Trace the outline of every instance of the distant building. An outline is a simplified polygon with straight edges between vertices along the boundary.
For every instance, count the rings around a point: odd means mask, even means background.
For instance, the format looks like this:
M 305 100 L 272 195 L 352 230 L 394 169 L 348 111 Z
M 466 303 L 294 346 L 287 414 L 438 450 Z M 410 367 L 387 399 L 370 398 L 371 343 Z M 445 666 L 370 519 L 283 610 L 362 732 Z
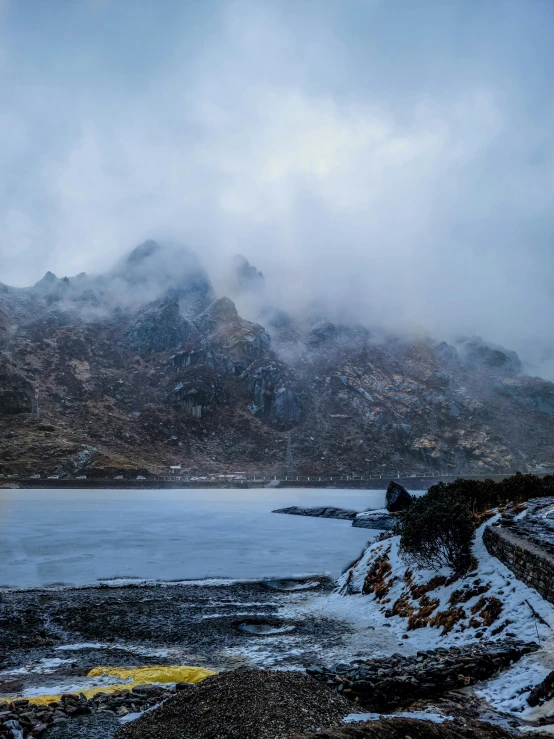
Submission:
M 170 466 L 170 474 L 176 474 L 181 472 L 181 465 L 172 465 L 174 466 Z

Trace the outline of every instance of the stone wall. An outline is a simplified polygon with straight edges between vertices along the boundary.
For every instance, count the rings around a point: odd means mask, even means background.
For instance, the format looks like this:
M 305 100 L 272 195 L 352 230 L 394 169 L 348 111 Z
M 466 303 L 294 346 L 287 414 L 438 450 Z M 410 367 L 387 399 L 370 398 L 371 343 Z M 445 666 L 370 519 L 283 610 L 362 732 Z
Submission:
M 516 577 L 530 587 L 536 589 L 543 598 L 554 604 L 554 556 L 545 551 L 535 544 L 517 536 L 508 529 L 495 526 L 489 526 L 485 529 L 483 540 L 488 552 L 499 559 L 513 572 Z

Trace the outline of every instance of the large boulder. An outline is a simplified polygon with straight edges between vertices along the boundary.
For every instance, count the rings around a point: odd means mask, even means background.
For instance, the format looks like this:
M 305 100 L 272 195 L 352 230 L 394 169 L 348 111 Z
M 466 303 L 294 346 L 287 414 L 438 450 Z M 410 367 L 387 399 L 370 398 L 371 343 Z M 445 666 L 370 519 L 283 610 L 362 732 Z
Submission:
M 391 481 L 388 486 L 386 494 L 386 507 L 388 511 L 392 513 L 396 512 L 400 512 L 408 508 L 413 501 L 412 495 L 400 484 L 395 481 Z

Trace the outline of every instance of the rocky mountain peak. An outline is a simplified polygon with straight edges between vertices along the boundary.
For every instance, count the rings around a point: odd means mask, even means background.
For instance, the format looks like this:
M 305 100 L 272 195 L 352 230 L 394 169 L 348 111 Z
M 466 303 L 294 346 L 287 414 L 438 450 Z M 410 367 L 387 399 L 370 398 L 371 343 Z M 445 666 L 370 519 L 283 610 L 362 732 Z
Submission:
M 174 298 L 166 298 L 140 312 L 126 333 L 126 342 L 141 354 L 146 355 L 151 353 L 177 349 L 197 334 L 195 327 L 181 315 L 179 301 Z
M 137 247 L 115 269 L 102 275 L 64 278 L 48 273 L 35 288 L 0 287 L 0 438 L 0 471 L 38 467 L 43 459 L 55 459 L 72 469 L 85 442 L 97 450 L 96 466 L 117 467 L 123 458 L 157 470 L 174 457 L 174 444 L 181 444 L 192 466 L 215 470 L 240 458 L 245 468 L 281 470 L 284 432 L 290 433 L 295 463 L 300 474 L 371 473 L 385 469 L 419 471 L 454 471 L 459 474 L 535 468 L 554 464 L 551 441 L 554 424 L 554 383 L 524 375 L 516 353 L 472 336 L 449 344 L 407 337 L 397 338 L 339 321 L 325 309 L 324 298 L 298 318 L 258 298 L 242 302 L 246 310 L 256 303 L 261 324 L 242 319 L 232 298 L 215 296 L 209 276 L 197 256 L 186 248 L 147 241 Z M 28 418 L 35 388 L 40 391 L 41 417 L 64 430 L 62 439 L 42 436 Z M 244 259 L 237 260 L 238 272 L 261 285 L 262 275 Z M 19 434 L 16 446 L 6 434 Z
M 490 370 L 495 370 L 501 372 L 517 374 L 522 371 L 522 363 L 516 352 L 485 342 L 481 337 L 462 338 L 458 343 L 462 360 L 465 364 L 473 366 L 481 366 Z
M 243 255 L 236 254 L 233 259 L 235 289 L 237 293 L 257 289 L 264 284 L 264 277 L 262 273 L 255 268 Z
M 160 245 L 155 240 L 147 240 L 134 248 L 127 257 L 125 261 L 128 266 L 132 267 L 142 263 L 161 249 Z
M 222 297 L 213 302 L 198 318 L 196 322 L 198 326 L 207 331 L 213 331 L 223 327 L 232 325 L 238 323 L 240 319 L 235 303 L 227 297 Z
M 57 284 L 62 281 L 52 272 L 48 270 L 46 273 L 34 286 L 35 289 L 49 289 L 53 286 Z

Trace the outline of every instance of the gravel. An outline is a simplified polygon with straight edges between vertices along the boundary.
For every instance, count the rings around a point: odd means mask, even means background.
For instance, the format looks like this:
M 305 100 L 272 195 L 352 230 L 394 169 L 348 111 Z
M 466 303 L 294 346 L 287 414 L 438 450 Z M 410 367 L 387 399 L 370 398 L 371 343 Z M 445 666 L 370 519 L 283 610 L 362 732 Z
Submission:
M 121 728 L 116 735 L 117 739 L 186 739 L 280 739 L 299 732 L 316 731 L 322 727 L 340 725 L 343 718 L 352 711 L 352 704 L 331 691 L 325 685 L 302 673 L 293 671 L 282 672 L 263 670 L 239 669 L 221 673 L 183 691 L 157 708 Z
M 415 719 L 400 718 L 367 722 L 356 726 L 349 726 L 336 729 L 325 730 L 319 733 L 298 735 L 289 739 L 345 739 L 515 739 L 516 735 L 490 724 L 479 722 L 469 722 L 464 725 L 449 721 L 439 724 Z

